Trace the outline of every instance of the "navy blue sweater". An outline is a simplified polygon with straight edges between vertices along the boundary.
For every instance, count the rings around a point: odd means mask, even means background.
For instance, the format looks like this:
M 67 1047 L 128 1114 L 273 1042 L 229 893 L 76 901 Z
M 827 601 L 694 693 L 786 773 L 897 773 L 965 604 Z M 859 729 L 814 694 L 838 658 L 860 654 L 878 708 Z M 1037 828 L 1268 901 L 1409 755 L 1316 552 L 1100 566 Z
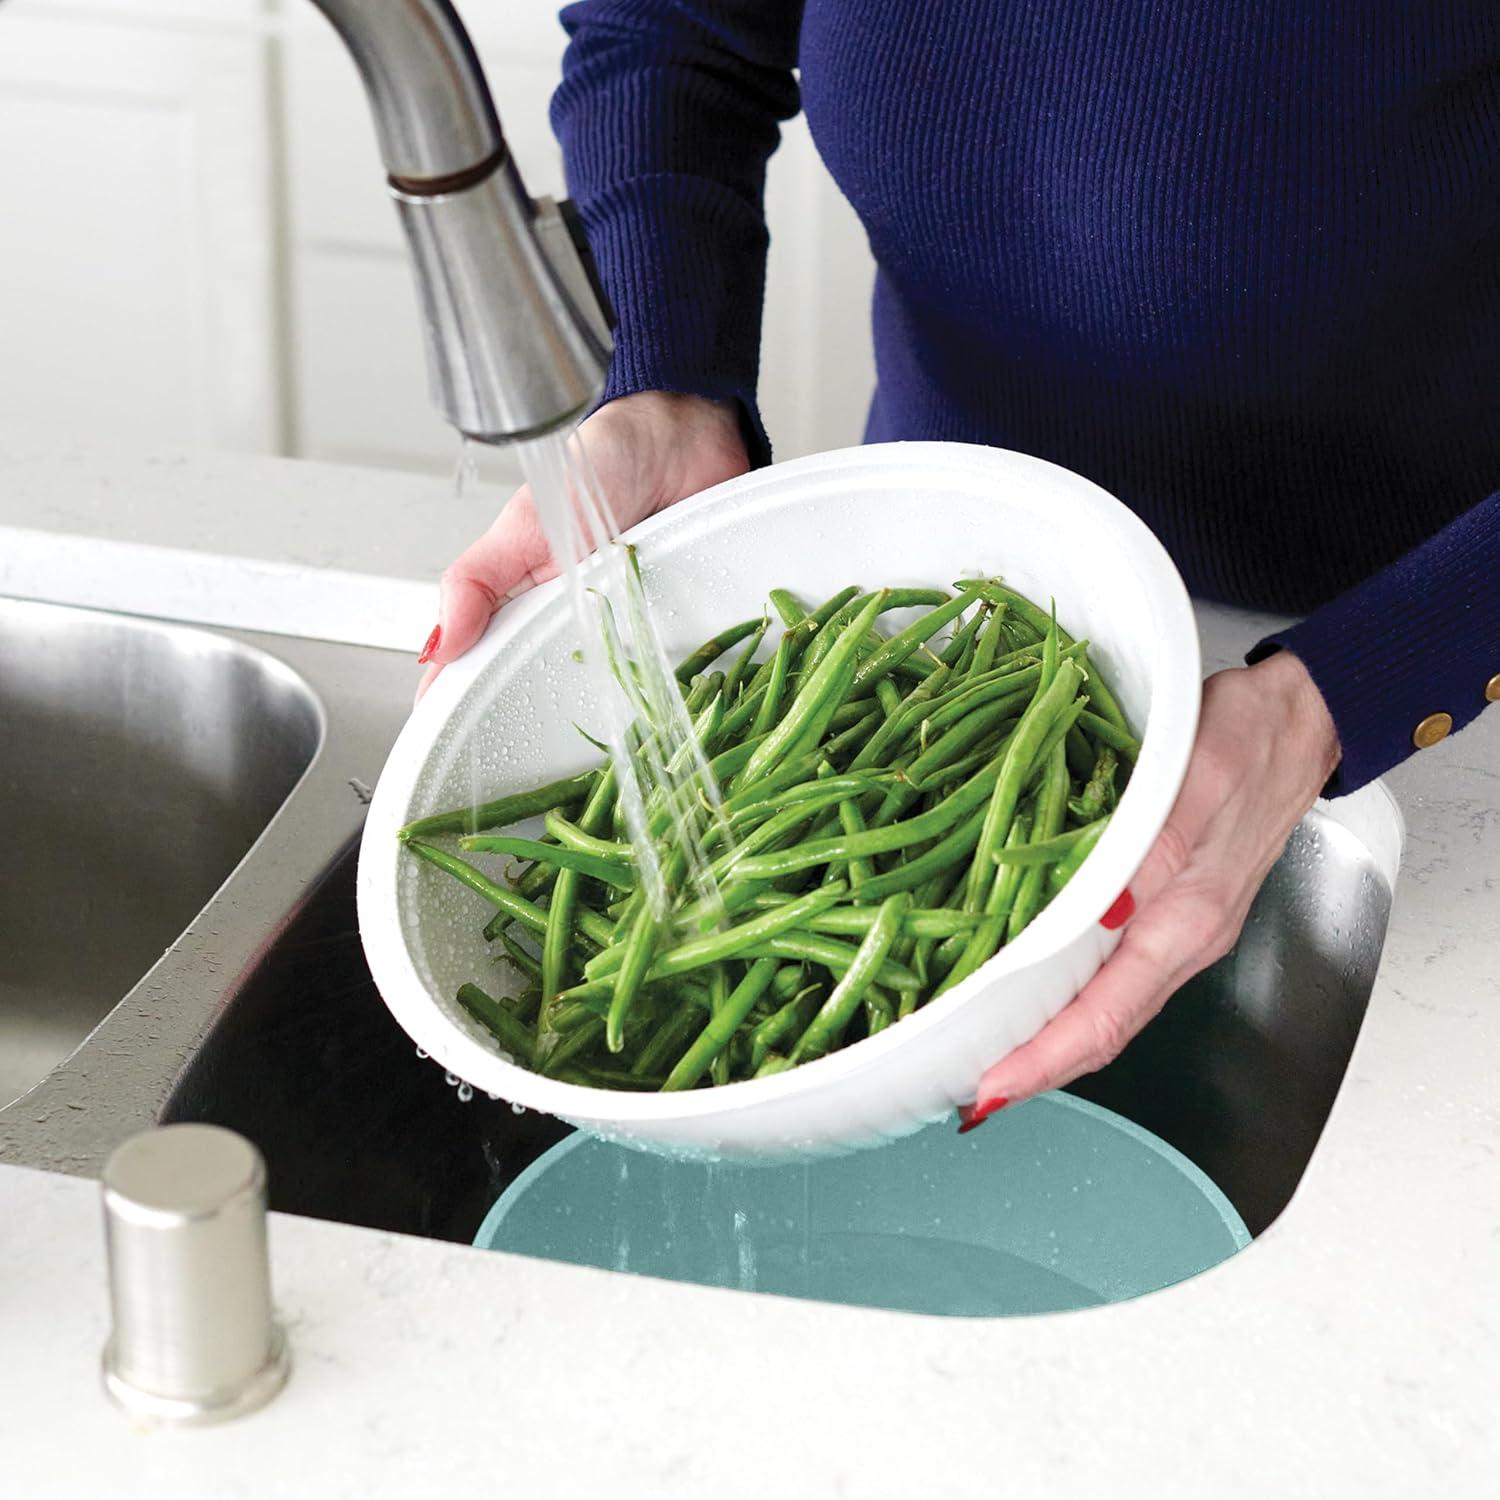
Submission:
M 1308 665 L 1336 720 L 1344 755 L 1329 792 L 1352 791 L 1411 753 L 1416 723 L 1443 711 L 1460 727 L 1482 711 L 1500 668 L 1500 191 L 1500 0 L 1116 0 L 586 0 L 563 13 L 572 37 L 552 118 L 619 327 L 607 397 L 654 387 L 741 402 L 759 462 L 769 455 L 754 402 L 766 241 L 761 187 L 780 121 L 803 107 L 822 157 L 863 221 L 878 265 L 873 314 L 878 380 L 866 437 L 955 439 L 1017 448 L 1070 466 L 1111 490 L 1152 525 L 1197 596 L 1308 616 L 1251 653 L 1290 648 Z

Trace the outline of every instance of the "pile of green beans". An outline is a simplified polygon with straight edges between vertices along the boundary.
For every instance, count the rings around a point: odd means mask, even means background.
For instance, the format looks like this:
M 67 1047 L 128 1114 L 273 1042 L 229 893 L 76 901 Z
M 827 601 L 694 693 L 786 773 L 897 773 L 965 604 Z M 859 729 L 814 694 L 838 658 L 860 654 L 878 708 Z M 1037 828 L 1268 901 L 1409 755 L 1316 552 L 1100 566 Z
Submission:
M 518 794 L 416 820 L 398 834 L 408 851 L 467 886 L 482 902 L 495 961 L 511 971 L 499 997 L 466 983 L 456 998 L 515 1061 L 541 1074 L 592 1087 L 673 1091 L 768 1076 L 877 1034 L 960 982 L 1024 930 L 1075 873 L 1107 825 L 1140 747 L 1086 646 L 1059 628 L 1055 616 L 993 578 L 935 589 L 844 590 L 811 611 L 783 588 L 769 596 L 782 630 L 771 646 L 771 611 L 717 634 L 682 662 L 676 675 L 724 801 L 702 840 L 720 896 L 709 901 L 686 887 L 682 860 L 667 837 L 678 814 L 659 790 L 647 801 L 647 823 L 658 837 L 671 906 L 661 915 L 637 883 L 612 769 L 607 765 Z M 921 611 L 910 625 L 887 636 L 878 625 L 893 610 Z M 530 837 L 500 830 L 540 816 L 543 828 Z

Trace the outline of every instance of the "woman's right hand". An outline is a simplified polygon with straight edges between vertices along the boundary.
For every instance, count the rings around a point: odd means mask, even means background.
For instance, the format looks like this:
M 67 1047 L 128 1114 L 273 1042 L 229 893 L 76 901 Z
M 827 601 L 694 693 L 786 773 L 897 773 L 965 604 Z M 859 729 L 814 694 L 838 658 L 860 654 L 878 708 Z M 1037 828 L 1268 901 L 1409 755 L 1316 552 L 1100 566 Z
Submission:
M 746 471 L 749 466 L 735 406 L 701 397 L 660 392 L 643 392 L 611 400 L 581 424 L 578 434 L 622 530 L 677 501 Z M 527 486 L 523 486 L 505 504 L 494 523 L 446 569 L 441 579 L 438 621 L 419 659 L 428 668 L 417 689 L 419 698 L 442 667 L 457 659 L 479 639 L 493 614 L 507 601 L 558 574 Z

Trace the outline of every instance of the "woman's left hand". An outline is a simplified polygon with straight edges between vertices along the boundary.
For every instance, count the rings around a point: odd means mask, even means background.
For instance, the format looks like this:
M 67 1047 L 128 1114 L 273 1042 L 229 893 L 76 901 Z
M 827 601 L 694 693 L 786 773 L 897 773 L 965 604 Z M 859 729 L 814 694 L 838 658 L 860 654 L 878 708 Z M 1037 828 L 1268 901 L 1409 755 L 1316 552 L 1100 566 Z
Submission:
M 1253 898 L 1299 820 L 1308 811 L 1341 758 L 1336 730 L 1321 694 L 1299 658 L 1283 650 L 1250 668 L 1221 671 L 1205 682 L 1200 725 L 1183 788 L 1165 826 L 1122 900 L 1105 916 L 1106 926 L 1128 921 L 1120 946 L 1076 998 L 1039 1033 L 982 1075 L 975 1104 L 960 1112 L 967 1130 L 997 1110 L 1109 1064 L 1185 982 L 1229 951 L 1237 938 Z

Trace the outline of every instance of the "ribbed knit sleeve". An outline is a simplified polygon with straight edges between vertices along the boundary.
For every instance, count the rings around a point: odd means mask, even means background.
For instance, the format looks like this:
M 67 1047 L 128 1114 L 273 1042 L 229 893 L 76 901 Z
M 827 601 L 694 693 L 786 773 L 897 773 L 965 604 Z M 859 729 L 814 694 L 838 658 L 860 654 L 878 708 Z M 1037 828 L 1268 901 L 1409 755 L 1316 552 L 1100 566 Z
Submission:
M 1486 708 L 1486 685 L 1500 673 L 1500 495 L 1498 491 L 1392 564 L 1295 625 L 1262 640 L 1246 657 L 1252 663 L 1283 647 L 1301 658 L 1326 700 L 1342 742 L 1342 761 L 1324 793 L 1332 797 L 1357 790 L 1414 752 L 1413 730 L 1431 714 L 1448 713 L 1459 730 Z
M 767 239 L 763 208 L 765 163 L 779 141 L 779 123 L 800 108 L 794 69 L 803 0 L 584 0 L 561 13 L 570 41 L 550 117 L 564 154 L 570 192 L 579 208 L 603 284 L 617 317 L 616 348 L 603 400 L 652 388 L 739 402 L 753 463 L 769 461 L 769 447 L 759 415 L 756 392 Z

